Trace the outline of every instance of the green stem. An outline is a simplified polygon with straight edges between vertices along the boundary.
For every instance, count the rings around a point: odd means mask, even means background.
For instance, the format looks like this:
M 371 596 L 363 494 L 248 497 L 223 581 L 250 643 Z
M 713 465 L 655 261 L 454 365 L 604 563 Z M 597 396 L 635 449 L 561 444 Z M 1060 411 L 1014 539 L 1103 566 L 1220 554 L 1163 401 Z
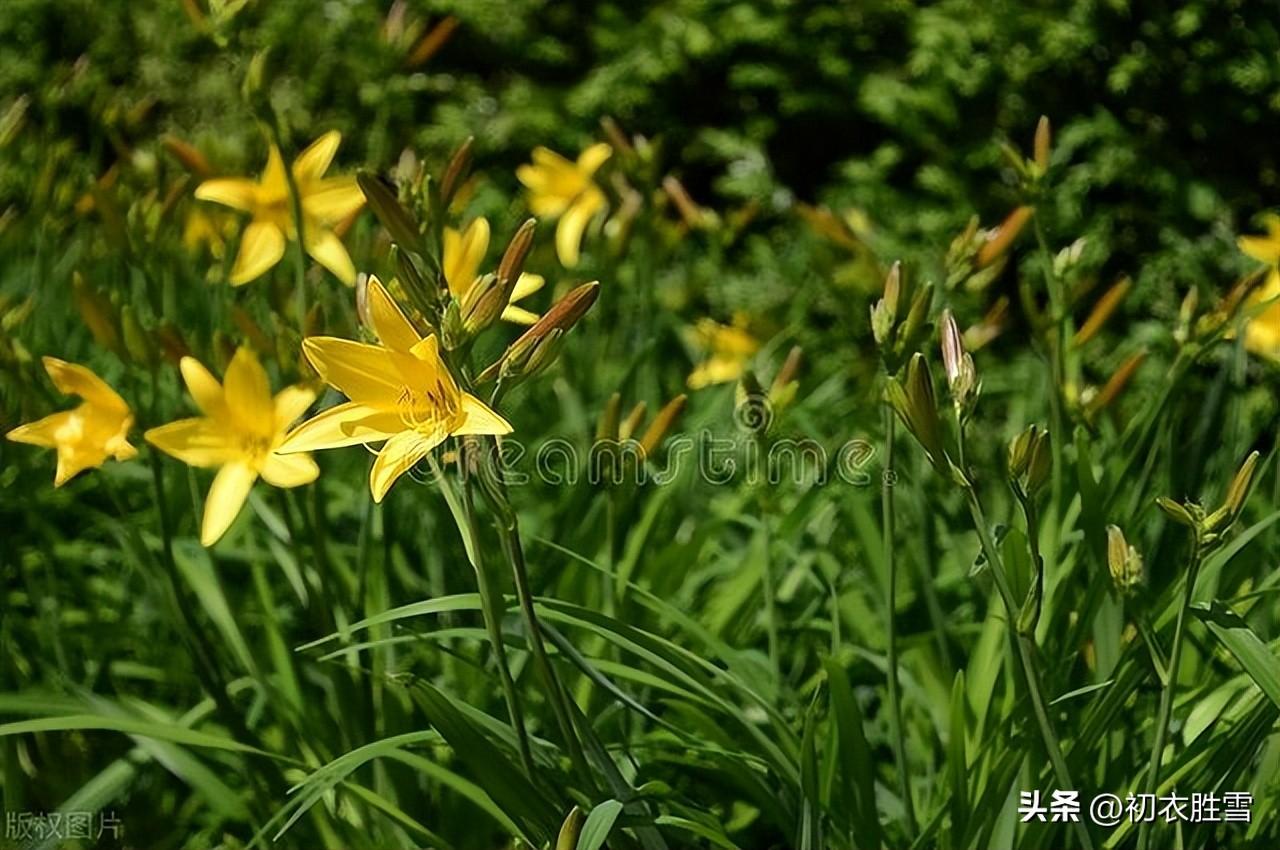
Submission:
M 1051 457 L 1052 461 L 1051 486 L 1054 520 L 1050 525 L 1052 551 L 1057 552 L 1059 516 L 1063 510 L 1064 486 L 1063 446 L 1066 438 L 1065 390 L 1066 374 L 1066 347 L 1068 343 L 1068 318 L 1066 296 L 1062 283 L 1053 270 L 1053 258 L 1038 215 L 1036 215 L 1033 227 L 1044 265 L 1044 274 L 1051 304 L 1051 319 L 1054 329 L 1047 346 L 1050 364 Z
M 987 519 L 974 485 L 966 479 L 964 486 L 972 519 L 996 585 L 1005 607 L 1010 635 L 1018 649 L 1020 664 L 1042 741 L 1051 763 L 1059 788 L 1074 789 L 1078 787 L 1072 780 L 1062 752 L 1059 740 L 1049 718 L 1040 680 L 1033 639 L 1019 633 L 1017 626 L 1019 607 L 1014 597 L 997 548 L 991 536 Z M 1088 829 L 1082 821 L 1074 821 L 1073 825 L 1085 850 L 1093 850 L 1094 844 Z
M 1177 615 L 1167 671 L 1162 690 L 1146 788 L 1146 793 L 1158 794 L 1160 768 L 1172 712 L 1174 694 L 1184 640 L 1186 616 L 1191 606 L 1201 561 L 1201 547 L 1198 539 L 1193 541 L 1187 572 L 1183 601 Z M 1137 844 L 1138 850 L 1147 850 L 1151 833 L 1149 824 L 1145 820 L 1140 824 Z
M 897 646 L 897 616 L 896 607 L 898 572 L 895 554 L 895 511 L 894 484 L 892 478 L 894 456 L 896 421 L 892 410 L 884 404 L 883 418 L 886 435 L 886 455 L 881 484 L 883 555 L 888 577 L 887 599 L 888 645 L 887 674 L 890 725 L 900 794 L 903 802 L 907 825 L 908 837 L 913 839 L 918 832 L 918 825 L 911 794 L 902 719 Z
M 305 245 L 304 220 L 304 213 L 301 195 L 291 165 L 283 165 L 290 201 L 295 230 L 294 250 L 295 268 L 295 293 L 298 328 L 305 335 L 307 303 L 305 276 L 307 266 Z M 273 114 L 270 129 L 273 142 L 283 158 L 283 146 L 278 117 Z
M 481 602 L 482 614 L 491 648 L 497 665 L 508 713 L 517 738 L 522 764 L 528 777 L 532 780 L 537 776 L 519 695 L 509 666 L 501 631 L 502 605 L 487 567 L 482 559 L 482 549 L 475 517 L 472 483 L 465 471 L 465 463 L 460 452 L 458 464 L 462 483 L 462 495 L 460 499 L 444 478 L 443 471 L 434 457 L 429 455 L 428 459 L 432 472 L 455 511 L 455 518 L 459 520 L 459 531 L 465 538 L 467 551 L 477 578 L 477 587 Z
M 519 538 L 518 521 L 511 514 L 498 523 L 498 530 L 504 553 L 512 569 L 517 595 L 528 634 L 530 648 L 536 665 L 542 678 L 573 765 L 587 783 L 588 787 L 592 787 L 591 776 L 568 706 L 566 692 L 549 659 L 536 613 L 521 542 Z

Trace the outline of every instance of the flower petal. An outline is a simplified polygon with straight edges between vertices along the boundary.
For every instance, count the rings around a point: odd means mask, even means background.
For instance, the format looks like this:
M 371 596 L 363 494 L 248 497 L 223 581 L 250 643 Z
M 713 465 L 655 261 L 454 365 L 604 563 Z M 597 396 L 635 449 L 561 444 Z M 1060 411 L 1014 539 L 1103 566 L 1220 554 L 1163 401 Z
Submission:
M 7 432 L 6 438 L 13 441 L 33 445 L 49 448 L 57 446 L 57 432 L 69 423 L 74 414 L 74 411 L 62 411 L 42 418 L 34 422 L 21 425 Z
M 242 236 L 238 255 L 230 275 L 230 283 L 235 286 L 243 285 L 259 277 L 279 262 L 285 253 L 286 241 L 283 232 L 274 224 L 263 221 L 253 221 L 246 227 Z
M 407 352 L 421 340 L 421 336 L 400 309 L 390 294 L 376 277 L 370 277 L 367 292 L 369 313 L 376 334 L 383 345 L 396 351 Z
M 285 430 L 307 410 L 315 400 L 316 394 L 311 388 L 301 385 L 294 385 L 285 388 L 275 395 L 273 405 L 276 432 Z
M 577 166 L 587 177 L 591 176 L 603 163 L 609 159 L 612 153 L 612 147 L 605 143 L 596 143 L 583 150 L 578 157 Z
M 260 182 L 258 188 L 260 203 L 264 196 L 273 200 L 282 199 L 287 199 L 289 190 L 282 157 L 278 149 L 273 144 L 269 150 L 268 161 Z
M 258 474 L 247 464 L 236 462 L 224 465 L 216 475 L 206 499 L 201 530 L 201 544 L 207 547 L 212 546 L 228 529 L 239 513 Z
M 273 486 L 283 488 L 292 488 L 312 482 L 318 477 L 319 468 L 310 455 L 305 453 L 297 453 L 285 455 L 274 453 L 267 457 L 259 470 L 264 481 Z
M 399 415 L 355 402 L 347 402 L 324 411 L 295 428 L 276 449 L 277 454 L 300 452 L 342 447 L 386 440 L 406 428 Z
M 78 396 L 91 403 L 105 409 L 117 412 L 128 412 L 128 407 L 124 400 L 107 384 L 89 369 L 80 365 L 47 356 L 41 359 L 44 366 L 56 388 L 64 394 Z
M 293 164 L 293 173 L 296 181 L 303 185 L 321 178 L 333 160 L 341 140 L 340 132 L 333 130 L 326 133 L 312 143 L 298 155 Z
M 229 415 L 223 388 L 215 376 L 194 357 L 184 356 L 180 362 L 180 370 L 189 391 L 198 408 L 207 416 L 214 419 L 227 420 Z
M 455 397 L 460 393 L 456 382 L 440 355 L 438 339 L 433 333 L 414 346 L 411 352 L 419 368 L 410 375 L 414 380 L 410 384 L 417 387 L 427 387 L 439 383 L 444 393 L 451 397 Z
M 404 431 L 389 439 L 379 453 L 371 469 L 370 478 L 370 488 L 375 503 L 380 503 L 396 479 L 411 468 L 433 448 L 445 439 L 447 435 L 442 432 L 436 436 L 425 437 L 414 431 Z
M 1280 240 L 1273 235 L 1266 236 L 1240 236 L 1236 242 L 1240 250 L 1250 257 L 1260 262 L 1271 264 L 1280 263 Z
M 304 190 L 303 204 L 305 213 L 325 223 L 334 223 L 343 220 L 361 208 L 366 201 L 353 176 L 325 179 L 313 187 Z
M 210 467 L 224 465 L 235 455 L 229 439 L 227 430 L 214 420 L 201 417 L 183 419 L 147 430 L 144 435 L 145 440 L 163 452 L 191 466 L 198 467 Z
M 269 438 L 276 433 L 275 409 L 268 376 L 251 349 L 242 346 L 236 352 L 227 368 L 224 387 L 226 403 L 235 421 L 251 434 Z
M 243 178 L 218 178 L 205 181 L 197 187 L 194 194 L 197 199 L 218 203 L 241 211 L 252 212 L 257 204 L 257 185 L 251 180 Z
M 471 287 L 477 275 L 490 241 L 490 225 L 484 217 L 478 217 L 472 221 L 460 232 L 451 228 L 446 228 L 444 236 L 443 259 L 443 271 L 451 293 L 457 298 L 461 298 Z
M 506 420 L 474 396 L 464 393 L 461 398 L 462 423 L 453 429 L 453 434 L 464 435 L 468 434 L 481 435 L 498 435 L 511 433 L 514 429 Z
M 342 392 L 352 400 L 374 405 L 393 406 L 404 388 L 404 379 L 394 360 L 398 356 L 408 359 L 408 355 L 399 355 L 387 348 L 334 337 L 309 337 L 303 340 L 303 352 L 324 381 Z
M 580 196 L 562 216 L 557 226 L 556 235 L 557 254 L 562 264 L 567 268 L 575 267 L 579 258 L 579 252 L 584 231 L 592 218 L 605 202 L 603 196 L 597 189 L 589 189 Z
M 502 312 L 501 317 L 503 320 L 517 324 L 529 326 L 537 322 L 540 318 L 539 314 L 524 309 L 513 305 L 508 305 Z
M 347 251 L 341 241 L 333 231 L 315 222 L 308 222 L 305 231 L 308 253 L 343 282 L 349 286 L 354 285 L 356 278 L 356 269 Z
M 535 293 L 542 289 L 545 284 L 545 278 L 541 275 L 529 273 L 522 273 L 519 277 L 512 291 L 510 298 L 510 302 L 515 302 Z

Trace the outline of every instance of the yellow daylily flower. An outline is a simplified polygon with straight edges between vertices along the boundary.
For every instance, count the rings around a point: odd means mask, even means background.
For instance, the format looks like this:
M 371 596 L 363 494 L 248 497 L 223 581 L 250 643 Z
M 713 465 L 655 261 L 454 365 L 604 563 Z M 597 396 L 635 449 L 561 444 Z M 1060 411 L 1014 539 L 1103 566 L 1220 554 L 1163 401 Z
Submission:
M 698 389 L 711 385 L 736 381 L 742 374 L 750 358 L 757 352 L 761 344 L 744 328 L 745 320 L 739 319 L 732 325 L 725 325 L 708 318 L 698 321 L 692 329 L 694 345 L 707 352 L 707 359 L 697 366 L 686 380 L 690 389 Z
M 278 450 L 290 425 L 315 401 L 315 391 L 300 385 L 290 386 L 272 396 L 266 372 L 250 349 L 242 346 L 233 357 L 222 385 L 197 359 L 186 355 L 180 362 L 181 373 L 191 395 L 203 416 L 183 419 L 145 431 L 144 438 L 158 449 L 193 467 L 219 468 L 205 502 L 200 538 L 203 546 L 211 546 L 225 533 L 239 513 L 259 475 L 270 485 L 287 489 L 315 481 L 320 470 L 308 454 L 281 455 Z
M 454 228 L 445 228 L 443 247 L 443 271 L 452 296 L 460 302 L 479 278 L 479 271 L 490 242 L 490 228 L 486 218 L 478 217 L 465 226 L 461 231 Z M 523 325 L 530 325 L 538 320 L 539 315 L 523 308 L 513 306 L 515 302 L 539 291 L 545 284 L 545 280 L 541 275 L 521 273 L 509 299 L 509 303 L 501 315 L 504 320 Z
M 238 286 L 256 279 L 278 263 L 284 255 L 287 241 L 297 237 L 287 179 L 280 151 L 272 145 L 265 171 L 259 181 L 242 178 L 218 178 L 205 181 L 195 190 L 196 197 L 250 213 L 253 218 L 242 234 L 240 248 L 229 281 Z M 346 284 L 354 285 L 357 271 L 333 226 L 360 209 L 365 200 L 353 176 L 324 178 L 340 143 L 341 133 L 330 131 L 308 146 L 293 162 L 292 172 L 301 200 L 305 249 L 312 257 Z
M 1280 297 L 1280 216 L 1272 214 L 1265 217 L 1266 235 L 1240 237 L 1237 244 L 1241 251 L 1252 258 L 1269 266 L 1270 270 L 1263 284 L 1249 297 L 1248 305 L 1254 305 Z M 1245 345 L 1251 352 L 1280 361 L 1280 300 L 1276 300 L 1248 322 L 1245 332 Z
M 57 465 L 54 485 L 58 488 L 84 469 L 100 467 L 108 458 L 124 461 L 136 456 L 136 449 L 126 440 L 134 418 L 129 406 L 110 386 L 86 367 L 47 356 L 41 361 L 56 388 L 63 394 L 79 396 L 84 401 L 73 409 L 52 414 L 34 422 L 18 426 L 6 433 L 7 439 L 57 450 Z
M 285 453 L 384 442 L 370 471 L 370 487 L 374 502 L 381 502 L 395 480 L 452 435 L 503 435 L 512 432 L 511 425 L 477 398 L 460 389 L 441 358 L 436 336 L 421 337 L 377 278 L 370 279 L 367 291 L 369 318 L 381 344 L 374 345 L 333 337 L 309 337 L 302 342 L 305 355 L 323 379 L 351 400 L 324 411 L 295 429 L 279 449 Z
M 583 233 L 593 217 L 607 206 L 607 200 L 603 192 L 592 179 L 594 174 L 611 155 L 612 149 L 607 143 L 597 143 L 583 150 L 575 163 L 546 147 L 536 147 L 532 153 L 533 163 L 519 166 L 516 177 L 528 188 L 530 208 L 536 216 L 560 217 L 556 233 L 557 254 L 564 267 L 571 268 L 577 264 Z

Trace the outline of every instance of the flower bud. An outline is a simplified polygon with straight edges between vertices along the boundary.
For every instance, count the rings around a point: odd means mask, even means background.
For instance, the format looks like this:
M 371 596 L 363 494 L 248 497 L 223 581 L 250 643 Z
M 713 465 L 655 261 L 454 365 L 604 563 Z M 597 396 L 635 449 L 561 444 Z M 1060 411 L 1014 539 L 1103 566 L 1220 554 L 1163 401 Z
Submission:
M 609 398 L 597 424 L 596 435 L 596 441 L 606 440 L 615 441 L 619 439 L 619 411 L 621 400 L 621 393 L 615 392 Z
M 558 340 L 579 321 L 595 302 L 599 291 L 599 283 L 594 281 L 576 287 L 558 301 L 533 325 L 511 344 L 501 358 L 483 371 L 477 380 L 483 382 L 494 379 L 500 375 L 504 378 L 529 377 L 549 364 L 558 350 Z M 549 344 L 545 342 L 553 333 L 555 338 Z
M 1144 361 L 1147 355 L 1144 349 L 1130 356 L 1116 371 L 1097 394 L 1087 402 L 1085 413 L 1086 419 L 1092 421 L 1098 413 L 1113 403 L 1125 389 L 1135 373 Z
M 474 136 L 468 136 L 455 150 L 441 178 L 440 189 L 442 207 L 447 209 L 458 189 L 466 179 L 471 171 Z
M 893 408 L 907 429 L 923 447 L 931 462 L 941 471 L 946 456 L 931 375 L 923 355 L 916 353 L 908 364 L 905 386 L 891 377 L 886 386 L 886 399 Z
M 142 326 L 135 309 L 129 303 L 121 308 L 121 331 L 125 351 L 129 354 L 131 360 L 137 364 L 149 367 L 155 364 L 155 348 L 151 341 L 150 337 Z
M 459 307 L 463 330 L 466 335 L 472 336 L 486 329 L 496 321 L 508 305 L 515 281 L 502 279 L 491 273 L 483 276 L 474 282 L 462 297 Z
M 1051 444 L 1049 433 L 1034 424 L 1017 435 L 1010 441 L 1007 452 L 1007 472 L 1010 482 L 1029 497 L 1034 497 L 1047 482 L 1052 470 Z
M 1042 174 L 1048 169 L 1051 151 L 1051 125 L 1048 117 L 1042 115 L 1039 120 L 1034 137 L 1033 158 L 1034 163 Z
M 388 232 L 395 243 L 406 249 L 421 253 L 421 238 L 419 225 L 399 201 L 394 191 L 379 177 L 369 172 L 362 171 L 357 174 L 357 182 L 359 187 L 375 216 Z
M 1166 497 L 1159 497 L 1155 500 L 1159 508 L 1170 518 L 1182 525 L 1198 530 L 1199 523 L 1189 507 Z
M 450 300 L 441 319 L 441 341 L 446 350 L 455 350 L 465 343 L 467 336 L 464 327 L 459 304 L 456 300 Z
M 1077 332 L 1072 342 L 1075 347 L 1082 346 L 1096 335 L 1126 296 L 1132 287 L 1132 280 L 1125 275 L 1111 287 L 1103 295 L 1097 302 L 1086 320 Z
M 901 286 L 901 269 L 900 262 L 895 262 L 887 275 L 884 286 L 884 294 L 871 309 L 871 321 L 873 336 L 878 346 L 883 347 L 892 340 L 892 333 L 897 317 L 897 309 Z
M 619 423 L 618 430 L 618 439 L 625 440 L 631 438 L 639 429 L 644 420 L 647 410 L 647 405 L 645 401 L 640 401 L 635 405 L 627 416 Z
M 1258 451 L 1253 451 L 1248 457 L 1237 472 L 1228 488 L 1221 510 L 1225 511 L 1227 516 L 1226 527 L 1235 522 L 1242 510 L 1247 499 L 1260 457 Z
M 205 178 L 213 176 L 213 170 L 206 158 L 198 149 L 181 139 L 172 135 L 166 135 L 161 138 L 161 143 L 170 154 L 182 164 L 184 168 L 198 177 Z
M 975 259 L 976 269 L 982 269 L 992 264 L 1006 253 L 1030 219 L 1034 213 L 1034 208 L 1026 205 L 1015 208 L 995 230 L 990 233 L 986 241 L 978 251 Z
M 118 355 L 123 354 L 117 323 L 118 318 L 114 307 L 109 300 L 95 292 L 87 283 L 78 271 L 73 273 L 72 279 L 73 299 L 84 323 L 88 328 L 96 343 Z
M 575 804 L 564 821 L 557 838 L 555 850 L 577 850 L 579 837 L 585 822 L 585 817 L 580 809 Z
M 1115 589 L 1122 596 L 1129 596 L 1133 594 L 1144 579 L 1143 560 L 1135 548 L 1128 544 L 1121 529 L 1114 525 L 1107 525 L 1107 545 L 1108 565 Z
M 517 281 L 520 277 L 524 267 L 525 261 L 532 247 L 534 233 L 537 224 L 536 220 L 531 218 L 525 221 L 510 241 L 499 263 L 497 274 L 500 279 L 505 282 Z
M 895 347 L 898 352 L 910 350 L 915 347 L 915 342 L 925 328 L 929 310 L 933 299 L 933 288 L 931 283 L 926 283 L 915 289 L 907 316 L 897 329 L 897 337 L 895 341 Z
M 683 412 L 687 399 L 686 394 L 680 394 L 668 402 L 658 413 L 645 431 L 640 440 L 640 448 L 643 457 L 649 458 L 670 432 L 675 422 Z

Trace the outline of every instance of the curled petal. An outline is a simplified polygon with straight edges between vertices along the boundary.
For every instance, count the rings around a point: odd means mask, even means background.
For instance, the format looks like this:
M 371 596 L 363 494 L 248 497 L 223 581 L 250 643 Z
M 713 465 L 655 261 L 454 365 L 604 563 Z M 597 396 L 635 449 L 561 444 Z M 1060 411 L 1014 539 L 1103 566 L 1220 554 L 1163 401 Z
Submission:
M 370 488 L 375 503 L 380 503 L 396 479 L 411 468 L 433 448 L 445 439 L 445 434 L 441 432 L 430 437 L 425 437 L 414 431 L 404 431 L 389 439 L 379 453 L 372 467 L 370 475 Z
M 93 404 L 106 409 L 116 411 L 127 411 L 128 407 L 122 398 L 107 384 L 89 369 L 81 365 L 46 356 L 42 361 L 51 379 L 60 392 L 70 395 L 76 395 Z
M 288 453 L 336 448 L 386 440 L 403 430 L 405 426 L 398 414 L 355 402 L 348 402 L 321 412 L 292 431 L 277 449 L 277 453 Z
M 462 394 L 461 399 L 462 422 L 453 429 L 453 434 L 498 435 L 511 433 L 514 429 L 507 421 L 477 398 L 469 394 Z

